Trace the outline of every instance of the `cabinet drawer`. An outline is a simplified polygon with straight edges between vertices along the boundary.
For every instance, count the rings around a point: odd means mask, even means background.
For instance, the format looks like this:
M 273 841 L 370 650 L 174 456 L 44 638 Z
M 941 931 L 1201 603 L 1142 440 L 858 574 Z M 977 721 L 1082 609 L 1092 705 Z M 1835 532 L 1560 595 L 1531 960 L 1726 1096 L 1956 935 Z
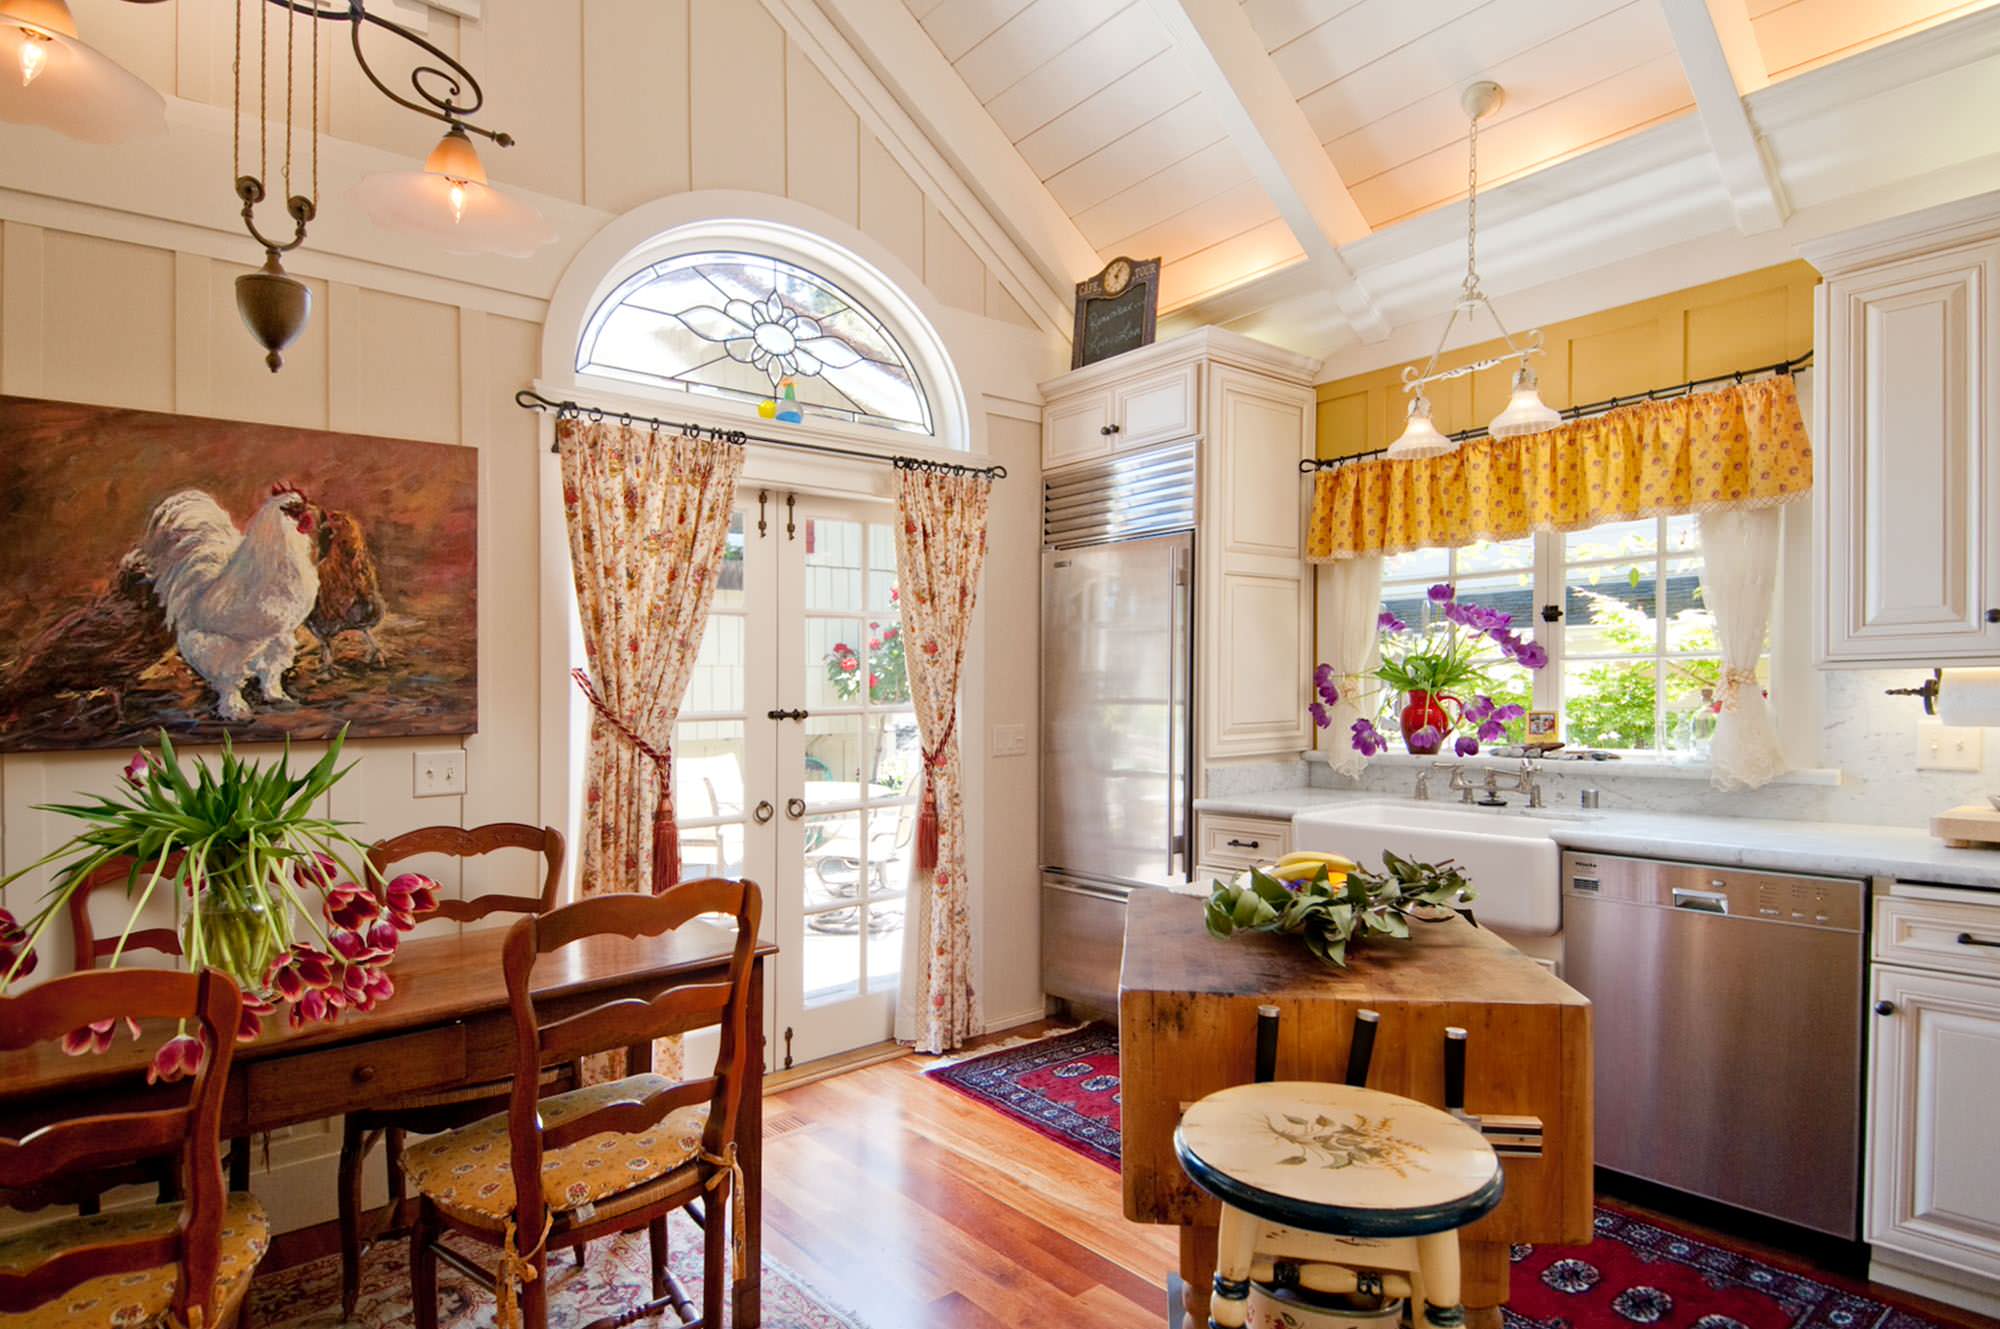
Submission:
M 1962 975 L 2000 978 L 2000 897 L 1991 905 L 1979 903 L 1962 904 L 1884 895 L 1876 901 L 1874 957 L 1877 961 L 1945 971 Z
M 1193 435 L 1199 431 L 1199 365 L 1188 365 L 1144 378 L 1116 389 L 1114 444 L 1120 450 Z
M 1268 865 L 1291 850 L 1291 822 L 1272 819 L 1202 814 L 1198 817 L 1199 835 L 1198 861 L 1204 864 L 1239 870 L 1252 865 Z
M 247 1068 L 246 1087 L 260 1120 L 306 1119 L 335 1115 L 400 1093 L 451 1086 L 465 1079 L 467 1061 L 466 1030 L 457 1024 L 338 1049 L 325 1049 L 253 1063 Z
M 1044 413 L 1044 465 L 1051 466 L 1107 455 L 1111 451 L 1112 393 L 1106 390 L 1064 399 L 1048 405 Z

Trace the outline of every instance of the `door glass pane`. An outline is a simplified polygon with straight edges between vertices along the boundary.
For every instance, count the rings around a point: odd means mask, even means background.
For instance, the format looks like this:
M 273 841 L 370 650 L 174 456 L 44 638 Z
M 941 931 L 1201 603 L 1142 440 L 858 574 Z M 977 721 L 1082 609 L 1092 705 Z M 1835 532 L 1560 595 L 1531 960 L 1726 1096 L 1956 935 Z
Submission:
M 891 808 L 876 809 L 867 814 L 869 875 L 868 890 L 871 896 L 900 895 L 906 891 L 913 853 L 915 824 L 918 810 L 915 805 L 906 804 Z
M 896 562 L 896 545 L 894 529 L 886 523 L 870 523 L 867 528 L 868 593 L 866 603 L 871 609 L 893 610 L 897 601 Z
M 890 714 L 877 714 L 868 718 L 872 737 L 869 781 L 871 797 L 905 795 L 915 791 L 921 764 L 921 747 L 919 734 L 913 714 L 905 712 Z
M 743 706 L 746 619 L 738 615 L 711 613 L 703 633 L 700 647 L 681 710 L 692 715 L 742 712 Z
M 812 716 L 806 722 L 804 797 L 809 806 L 853 803 L 858 799 L 864 751 L 861 716 Z
M 676 817 L 683 823 L 711 818 L 740 817 L 744 809 L 745 768 L 747 759 L 744 725 L 742 721 L 695 721 L 676 724 L 673 742 L 673 767 Z
M 905 901 L 901 897 L 892 899 L 874 899 L 864 906 L 868 929 L 867 954 L 867 987 L 870 992 L 893 991 L 897 985 L 901 966 L 905 910 Z
M 878 705 L 908 704 L 910 693 L 903 639 L 899 619 L 869 619 L 864 650 L 865 656 L 862 668 L 865 672 L 868 701 Z
M 867 639 L 864 620 L 844 618 L 808 618 L 804 624 L 805 705 L 808 710 L 838 709 L 862 704 L 867 669 L 864 656 Z
M 861 522 L 810 516 L 803 523 L 802 537 L 805 542 L 805 609 L 810 610 L 858 611 L 863 607 Z
M 807 1006 L 815 1005 L 856 995 L 860 986 L 862 941 L 857 907 L 847 908 L 806 915 L 802 951 L 802 988 Z
M 808 910 L 858 899 L 864 890 L 864 813 L 851 812 L 842 814 L 810 816 L 805 819 L 805 906 Z
M 711 608 L 726 610 L 743 608 L 746 603 L 744 572 L 745 536 L 745 513 L 739 510 L 732 513 L 722 564 L 718 573 Z
M 744 846 L 745 828 L 741 821 L 702 827 L 683 827 L 679 834 L 681 866 L 680 880 L 684 881 L 713 876 L 739 877 L 743 874 L 745 862 Z

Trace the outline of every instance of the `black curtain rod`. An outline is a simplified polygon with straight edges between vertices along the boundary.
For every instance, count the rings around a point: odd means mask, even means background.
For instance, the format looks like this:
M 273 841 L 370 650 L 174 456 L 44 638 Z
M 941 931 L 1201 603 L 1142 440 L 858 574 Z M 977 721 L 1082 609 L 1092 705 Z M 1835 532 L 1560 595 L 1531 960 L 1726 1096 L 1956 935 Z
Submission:
M 1739 384 L 1758 375 L 1790 375 L 1811 365 L 1814 353 L 1809 350 L 1794 358 L 1770 364 L 1697 379 L 1628 396 L 1616 396 L 1599 401 L 1561 409 L 1559 413 L 1565 421 L 1607 413 L 1620 407 L 1688 395 L 1698 388 L 1732 382 Z M 1299 470 L 1304 475 L 1384 455 L 1389 449 L 1384 447 L 1338 457 L 1299 461 Z M 1447 436 L 1455 443 L 1487 436 L 1488 432 L 1483 426 L 1456 432 Z
M 1004 466 L 968 466 L 905 455 L 887 455 L 844 448 L 800 438 L 775 437 L 688 422 L 676 422 L 648 416 L 585 406 L 573 400 L 552 400 L 529 388 L 516 392 L 515 401 L 522 409 L 554 412 L 558 419 L 614 420 L 626 426 L 645 425 L 658 429 L 670 429 L 692 438 L 703 438 L 739 446 L 753 442 L 893 465 L 898 469 L 985 476 L 991 479 L 1005 479 L 1008 473 Z M 559 452 L 559 445 L 552 445 L 551 452 Z

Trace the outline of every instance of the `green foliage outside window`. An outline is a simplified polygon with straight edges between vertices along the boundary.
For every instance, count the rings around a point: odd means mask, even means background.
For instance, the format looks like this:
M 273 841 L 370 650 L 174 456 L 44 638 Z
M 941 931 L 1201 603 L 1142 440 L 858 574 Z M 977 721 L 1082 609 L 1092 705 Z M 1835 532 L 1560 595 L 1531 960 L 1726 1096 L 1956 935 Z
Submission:
M 1570 668 L 1564 703 L 1564 740 L 1568 746 L 1631 750 L 1667 746 L 1656 729 L 1658 670 L 1652 659 L 1579 663 Z M 1657 621 L 1639 607 L 1595 591 L 1575 587 L 1571 592 L 1589 601 L 1590 623 L 1610 649 L 1650 655 L 1658 645 Z M 1711 612 L 1690 607 L 1674 615 L 1665 625 L 1668 656 L 1719 651 Z M 1676 696 L 1698 701 L 1704 688 L 1718 688 L 1722 666 L 1718 659 L 1667 659 L 1665 667 L 1673 677 L 1669 685 L 1669 710 Z

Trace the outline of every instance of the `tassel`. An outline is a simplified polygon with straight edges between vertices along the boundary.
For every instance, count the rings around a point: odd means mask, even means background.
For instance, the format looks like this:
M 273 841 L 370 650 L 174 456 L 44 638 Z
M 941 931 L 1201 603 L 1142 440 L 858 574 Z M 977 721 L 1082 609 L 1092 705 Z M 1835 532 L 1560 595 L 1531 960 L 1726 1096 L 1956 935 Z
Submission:
M 919 873 L 934 874 L 939 862 L 939 823 L 933 775 L 927 768 L 924 775 L 924 784 L 916 830 L 916 863 Z
M 652 892 L 657 895 L 680 882 L 681 870 L 677 823 L 671 806 L 670 787 L 666 782 L 671 777 L 663 772 L 662 790 L 654 813 L 651 864 Z
M 533 1261 L 546 1242 L 552 1227 L 554 1214 L 550 1211 L 546 1216 L 541 1235 L 534 1247 L 524 1254 L 516 1252 L 516 1223 L 510 1217 L 505 1225 L 500 1266 L 495 1272 L 496 1329 L 518 1329 L 520 1322 L 518 1299 L 521 1286 L 539 1277 Z
M 747 1237 L 742 1217 L 743 1175 L 738 1157 L 737 1144 L 732 1140 L 726 1144 L 722 1155 L 713 1154 L 704 1149 L 699 1154 L 700 1160 L 718 1169 L 704 1182 L 704 1189 L 714 1191 L 726 1177 L 731 1183 L 730 1203 L 731 1207 L 732 1281 L 739 1281 L 745 1276 Z M 723 1216 L 711 1208 L 705 1219 L 709 1222 L 719 1222 Z

